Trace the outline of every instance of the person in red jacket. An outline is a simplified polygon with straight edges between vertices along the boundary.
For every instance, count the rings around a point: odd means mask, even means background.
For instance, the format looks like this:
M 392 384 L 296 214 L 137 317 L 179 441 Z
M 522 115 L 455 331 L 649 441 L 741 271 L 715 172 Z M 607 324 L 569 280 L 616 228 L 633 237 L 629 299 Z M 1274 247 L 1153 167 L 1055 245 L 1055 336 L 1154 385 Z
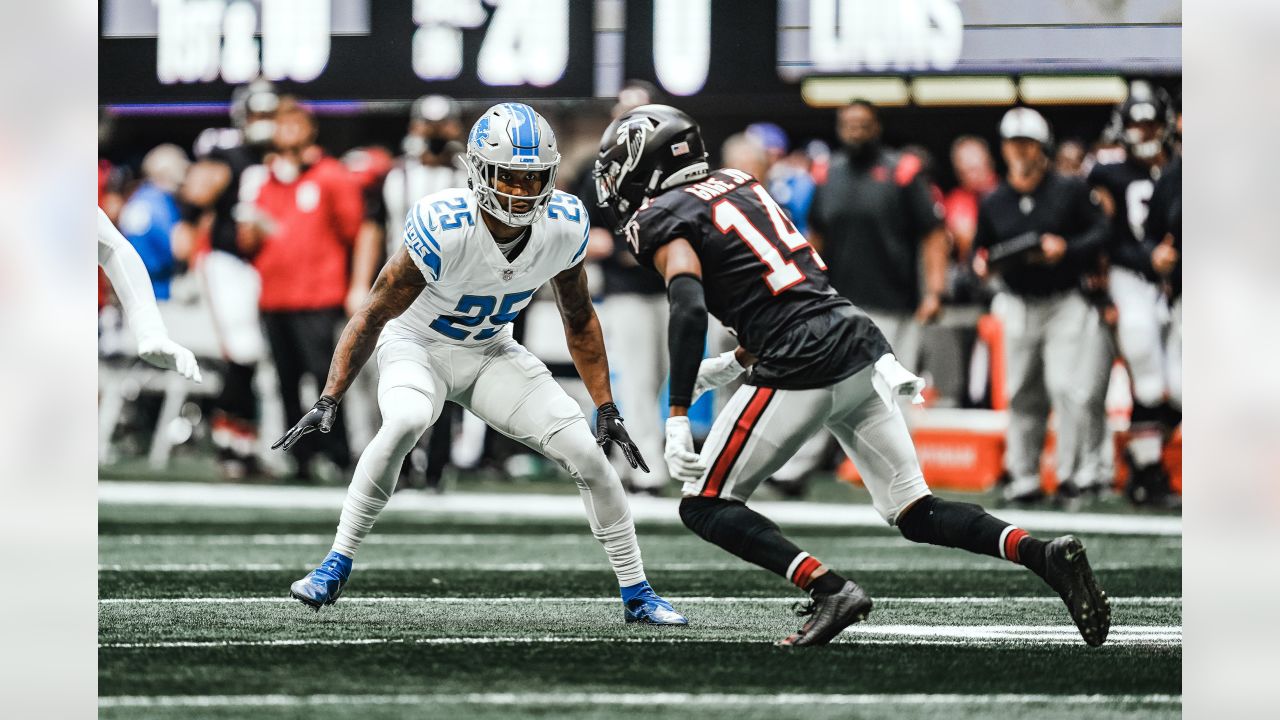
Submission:
M 318 128 L 314 116 L 296 100 L 282 99 L 273 140 L 274 151 L 267 159 L 269 175 L 247 217 L 240 218 L 239 243 L 262 277 L 262 289 L 259 302 L 263 323 L 276 366 L 286 417 L 298 417 L 303 411 L 299 386 L 304 375 L 312 375 L 318 387 L 323 386 L 335 345 L 337 326 L 345 320 L 344 303 L 351 289 L 351 259 L 364 209 L 359 183 L 339 161 L 326 155 L 316 142 Z M 327 436 L 327 446 L 321 449 L 341 468 L 350 466 L 350 452 L 344 428 Z M 298 458 L 298 477 L 309 478 L 315 454 L 304 451 Z

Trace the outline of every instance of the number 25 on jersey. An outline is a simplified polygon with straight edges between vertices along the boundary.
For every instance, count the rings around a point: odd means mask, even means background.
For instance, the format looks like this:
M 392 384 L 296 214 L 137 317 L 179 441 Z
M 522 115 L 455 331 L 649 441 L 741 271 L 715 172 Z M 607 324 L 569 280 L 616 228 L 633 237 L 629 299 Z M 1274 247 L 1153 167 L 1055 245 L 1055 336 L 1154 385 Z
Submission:
M 503 326 L 515 319 L 523 308 L 516 305 L 528 301 L 534 293 L 534 289 L 505 295 L 499 302 L 495 296 L 481 295 L 463 295 L 455 308 L 461 315 L 441 315 L 430 324 L 430 328 L 454 340 L 466 340 L 473 332 L 462 328 L 476 328 L 488 320 L 491 325 L 477 333 L 474 339 L 478 341 L 486 340 L 497 334 Z

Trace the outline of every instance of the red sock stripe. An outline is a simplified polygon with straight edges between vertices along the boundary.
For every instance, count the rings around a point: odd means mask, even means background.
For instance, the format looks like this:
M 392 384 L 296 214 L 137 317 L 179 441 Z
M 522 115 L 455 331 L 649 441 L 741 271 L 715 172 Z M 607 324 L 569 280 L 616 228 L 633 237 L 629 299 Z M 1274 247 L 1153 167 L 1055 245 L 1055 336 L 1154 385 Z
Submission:
M 1015 528 L 1008 533 L 1005 540 L 1004 549 L 1005 558 L 1013 562 L 1019 562 L 1019 544 L 1022 539 L 1028 536 L 1027 532 L 1019 528 Z
M 743 411 L 740 415 L 728 440 L 713 463 L 701 496 L 718 497 L 728 474 L 741 454 L 752 430 L 775 393 L 774 389 L 761 387 L 756 389 Z
M 806 589 L 810 582 L 812 574 L 821 566 L 821 562 L 811 556 L 803 560 L 797 568 L 791 579 L 793 583 L 802 589 Z

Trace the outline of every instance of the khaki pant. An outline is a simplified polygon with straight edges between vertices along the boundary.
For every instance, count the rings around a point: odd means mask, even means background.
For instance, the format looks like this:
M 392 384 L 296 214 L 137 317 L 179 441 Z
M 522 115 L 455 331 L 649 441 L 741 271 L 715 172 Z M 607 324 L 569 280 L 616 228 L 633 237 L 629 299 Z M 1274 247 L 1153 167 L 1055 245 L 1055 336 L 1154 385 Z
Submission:
M 1057 476 L 1084 486 L 1096 482 L 1101 469 L 1105 427 L 1100 392 L 1105 392 L 1105 383 L 1097 378 L 1109 372 L 1110 346 L 1096 309 L 1078 292 L 1070 291 L 1044 298 L 1026 298 L 1003 292 L 993 302 L 993 312 L 1002 320 L 1010 416 L 1005 464 L 1019 493 L 1039 486 L 1040 462 L 1050 411 L 1054 413 L 1057 436 Z

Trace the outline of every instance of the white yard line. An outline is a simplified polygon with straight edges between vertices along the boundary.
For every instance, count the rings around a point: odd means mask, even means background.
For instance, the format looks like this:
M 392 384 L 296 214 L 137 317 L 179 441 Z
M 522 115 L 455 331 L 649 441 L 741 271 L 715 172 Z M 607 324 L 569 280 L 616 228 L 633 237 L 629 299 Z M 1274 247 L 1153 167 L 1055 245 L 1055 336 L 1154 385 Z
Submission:
M 336 512 L 341 508 L 346 490 L 340 487 L 323 488 L 191 483 L 102 481 L 97 485 L 100 505 L 127 505 L 208 506 L 291 509 L 327 509 Z M 409 491 L 394 493 L 388 507 L 392 509 L 428 515 L 479 515 L 492 518 L 583 519 L 581 500 L 575 495 L 559 495 L 476 493 L 429 494 L 424 492 Z M 1001 519 L 1035 531 L 1110 534 L 1182 535 L 1181 517 L 1120 515 L 1019 510 L 1000 510 Z M 805 502 L 760 501 L 752 504 L 755 509 L 783 525 L 888 527 L 870 505 Z M 679 523 L 677 498 L 631 497 L 629 501 L 636 521 Z
M 428 597 L 394 596 L 355 597 L 345 596 L 340 600 L 344 605 L 357 604 L 405 603 L 440 604 L 534 604 L 619 603 L 618 597 Z M 1062 601 L 1055 597 L 976 597 L 955 596 L 951 597 L 874 597 L 876 604 L 955 605 L 1058 604 Z M 258 597 L 113 598 L 98 599 L 99 605 L 174 604 L 290 604 L 299 602 L 289 597 Z M 669 602 L 686 604 L 779 603 L 794 603 L 801 597 L 684 596 L 668 596 Z M 1181 596 L 1148 596 L 1144 597 L 1111 597 L 1112 605 L 1158 606 L 1165 605 L 1181 605 L 1183 600 Z
M 98 644 L 99 649 L 146 649 L 252 647 L 344 646 L 392 644 L 443 645 L 502 645 L 604 643 L 647 644 L 695 644 L 704 643 L 741 644 L 758 643 L 762 640 L 746 638 L 657 636 L 641 637 L 548 636 L 464 636 L 454 637 L 329 639 L 319 638 L 283 638 L 264 640 L 158 641 L 142 642 L 108 642 Z M 847 642 L 902 645 L 1039 643 L 1076 645 L 1082 643 L 1076 628 L 1071 626 L 1000 625 L 948 626 L 858 624 L 843 631 Z M 1182 641 L 1182 627 L 1163 626 L 1112 626 L 1107 642 L 1113 645 L 1179 645 Z
M 559 572 L 605 570 L 605 563 L 529 563 L 437 562 L 391 562 L 361 562 L 361 570 L 430 572 L 439 571 Z M 106 573 L 125 572 L 185 573 L 194 572 L 273 572 L 290 571 L 307 572 L 315 566 L 311 563 L 116 563 L 100 564 L 97 571 Z M 1024 572 L 1022 566 L 1004 562 L 862 562 L 850 561 L 844 563 L 852 574 L 861 571 L 923 572 L 966 571 L 983 572 Z M 746 570 L 752 567 L 740 561 L 709 561 L 711 562 L 645 564 L 649 572 L 715 571 L 735 571 Z M 1176 566 L 1145 563 L 1104 562 L 1091 564 L 1096 571 L 1129 571 L 1155 568 L 1180 569 Z M 823 555 L 835 563 L 844 558 Z
M 428 705 L 543 706 L 723 706 L 727 705 L 758 706 L 764 705 L 800 707 L 806 705 L 843 706 L 909 705 L 1111 705 L 1115 704 L 1180 705 L 1183 696 L 1158 694 L 1136 695 L 955 694 L 829 694 L 620 693 L 555 693 L 408 694 L 402 695 L 270 695 L 107 696 L 98 699 L 99 708 L 128 707 L 245 707 L 290 706 Z

